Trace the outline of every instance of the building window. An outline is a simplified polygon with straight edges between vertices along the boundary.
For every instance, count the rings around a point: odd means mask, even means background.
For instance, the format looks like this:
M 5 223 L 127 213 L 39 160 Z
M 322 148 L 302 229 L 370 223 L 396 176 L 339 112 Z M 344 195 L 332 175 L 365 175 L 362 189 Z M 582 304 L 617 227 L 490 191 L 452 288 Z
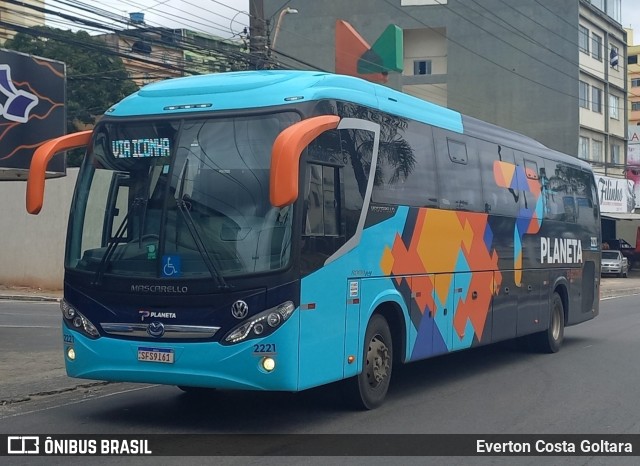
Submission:
M 602 60 L 602 37 L 594 33 L 592 35 L 592 57 L 600 61 Z
M 579 139 L 579 152 L 578 156 L 580 159 L 589 160 L 589 138 L 580 136 Z
M 631 87 L 640 87 L 640 78 L 634 78 L 632 79 L 631 80 Z
M 431 64 L 432 64 L 431 60 L 415 60 L 414 63 L 414 75 L 430 75 L 432 71 L 431 70 Z
M 622 161 L 620 156 L 621 152 L 621 146 L 618 144 L 611 144 L 611 163 L 614 164 L 621 165 Z
M 579 47 L 580 51 L 581 51 L 588 54 L 589 52 L 589 30 L 585 27 L 581 25 L 579 27 Z
M 612 69 L 618 70 L 619 62 L 619 48 L 613 45 L 612 44 L 609 57 L 610 59 L 610 65 Z
M 635 55 L 628 56 L 628 60 L 627 58 L 628 64 L 636 64 L 638 63 L 637 58 L 639 56 Z
M 622 9 L 621 4 L 621 0 L 607 0 L 606 5 L 606 13 L 617 22 L 620 23 L 622 22 L 621 11 Z
M 595 162 L 603 162 L 603 142 L 599 140 L 593 140 L 592 145 L 592 158 L 591 160 Z
M 596 112 L 597 113 L 602 113 L 602 91 L 601 89 L 594 86 L 592 88 L 592 111 Z
M 619 99 L 618 97 L 613 95 L 609 95 L 609 112 L 610 118 L 614 119 L 619 120 Z
M 640 102 L 632 102 L 631 105 L 631 110 L 634 111 L 640 111 Z
M 138 41 L 134 42 L 131 48 L 132 52 L 146 55 L 150 55 L 152 51 L 152 47 L 149 44 L 142 41 Z
M 580 107 L 587 108 L 588 110 L 589 106 L 589 99 L 588 94 L 589 90 L 589 86 L 586 82 L 580 81 L 579 84 L 579 103 Z

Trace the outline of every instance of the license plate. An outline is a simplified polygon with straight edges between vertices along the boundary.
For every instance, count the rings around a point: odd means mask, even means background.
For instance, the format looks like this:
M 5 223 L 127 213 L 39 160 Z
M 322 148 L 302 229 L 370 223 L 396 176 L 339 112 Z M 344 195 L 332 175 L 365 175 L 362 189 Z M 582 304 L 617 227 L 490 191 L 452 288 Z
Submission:
M 174 353 L 173 349 L 163 348 L 139 347 L 138 350 L 138 361 L 149 362 L 165 363 L 170 364 L 174 363 Z

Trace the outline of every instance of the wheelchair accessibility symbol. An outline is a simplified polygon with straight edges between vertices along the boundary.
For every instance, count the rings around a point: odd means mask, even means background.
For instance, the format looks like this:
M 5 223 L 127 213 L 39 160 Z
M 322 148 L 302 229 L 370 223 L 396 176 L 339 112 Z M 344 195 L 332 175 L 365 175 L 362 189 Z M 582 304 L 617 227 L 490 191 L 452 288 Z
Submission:
M 182 275 L 181 266 L 181 257 L 173 255 L 164 255 L 162 262 L 162 273 L 164 277 L 177 277 Z

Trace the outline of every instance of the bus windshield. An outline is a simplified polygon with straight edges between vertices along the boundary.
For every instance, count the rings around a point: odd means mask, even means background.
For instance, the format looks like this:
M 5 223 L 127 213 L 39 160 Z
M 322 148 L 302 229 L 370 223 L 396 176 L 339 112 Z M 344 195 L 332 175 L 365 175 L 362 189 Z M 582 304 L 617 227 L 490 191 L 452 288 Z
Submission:
M 282 130 L 299 120 L 298 113 L 286 112 L 266 115 L 134 122 L 104 122 L 96 128 L 92 143 L 80 173 L 71 216 L 66 262 L 68 268 L 93 274 L 97 282 L 105 275 L 156 278 L 213 278 L 223 286 L 225 277 L 272 271 L 286 267 L 290 259 L 292 214 L 288 208 L 274 208 L 269 201 L 269 173 L 271 149 L 274 140 Z

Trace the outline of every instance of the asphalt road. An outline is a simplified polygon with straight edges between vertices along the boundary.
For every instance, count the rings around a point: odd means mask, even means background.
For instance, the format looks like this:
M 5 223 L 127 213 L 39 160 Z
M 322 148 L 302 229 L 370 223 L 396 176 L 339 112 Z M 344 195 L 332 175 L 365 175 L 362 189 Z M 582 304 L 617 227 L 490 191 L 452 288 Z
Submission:
M 170 386 L 119 384 L 77 386 L 65 392 L 30 394 L 22 401 L 9 402 L 0 407 L 0 433 L 11 434 L 20 433 L 169 434 L 165 440 L 179 447 L 181 439 L 170 434 L 187 433 L 409 434 L 414 433 L 640 434 L 640 410 L 636 387 L 640 386 L 640 337 L 640 313 L 635 296 L 603 300 L 600 316 L 594 320 L 565 330 L 565 346 L 555 355 L 536 354 L 514 343 L 499 344 L 399 367 L 395 371 L 387 401 L 381 408 L 368 412 L 352 412 L 343 405 L 340 391 L 336 385 L 295 394 L 281 393 L 218 392 L 204 398 L 189 396 Z M 0 341 L 4 351 L 0 370 L 0 387 L 4 394 L 6 378 L 26 377 L 14 363 L 32 359 L 49 364 L 53 375 L 60 364 L 57 304 L 17 304 L 13 302 L 0 302 Z M 556 458 L 550 463 L 535 457 L 518 458 L 473 458 L 473 464 L 638 464 L 630 458 L 587 457 L 579 458 Z M 248 461 L 263 464 L 341 464 L 341 461 L 324 458 L 268 458 Z M 144 464 L 132 458 L 92 458 L 91 465 L 111 460 L 125 464 Z M 215 461 L 224 464 L 247 464 L 246 457 L 229 457 Z M 8 347 L 27 348 L 31 345 L 40 349 L 28 357 L 25 350 L 7 352 Z M 362 464 L 395 464 L 399 461 L 370 458 Z M 286 444 L 273 444 L 264 453 L 286 452 Z M 34 464 L 57 464 L 52 458 L 39 458 L 28 461 Z M 170 464 L 198 464 L 202 462 L 173 458 Z M 15 329 L 6 322 L 17 320 L 28 328 Z M 51 328 L 27 327 L 34 321 Z M 428 464 L 424 461 L 408 460 L 400 463 Z M 65 458 L 65 465 L 79 458 Z M 447 463 L 460 464 L 449 457 Z

